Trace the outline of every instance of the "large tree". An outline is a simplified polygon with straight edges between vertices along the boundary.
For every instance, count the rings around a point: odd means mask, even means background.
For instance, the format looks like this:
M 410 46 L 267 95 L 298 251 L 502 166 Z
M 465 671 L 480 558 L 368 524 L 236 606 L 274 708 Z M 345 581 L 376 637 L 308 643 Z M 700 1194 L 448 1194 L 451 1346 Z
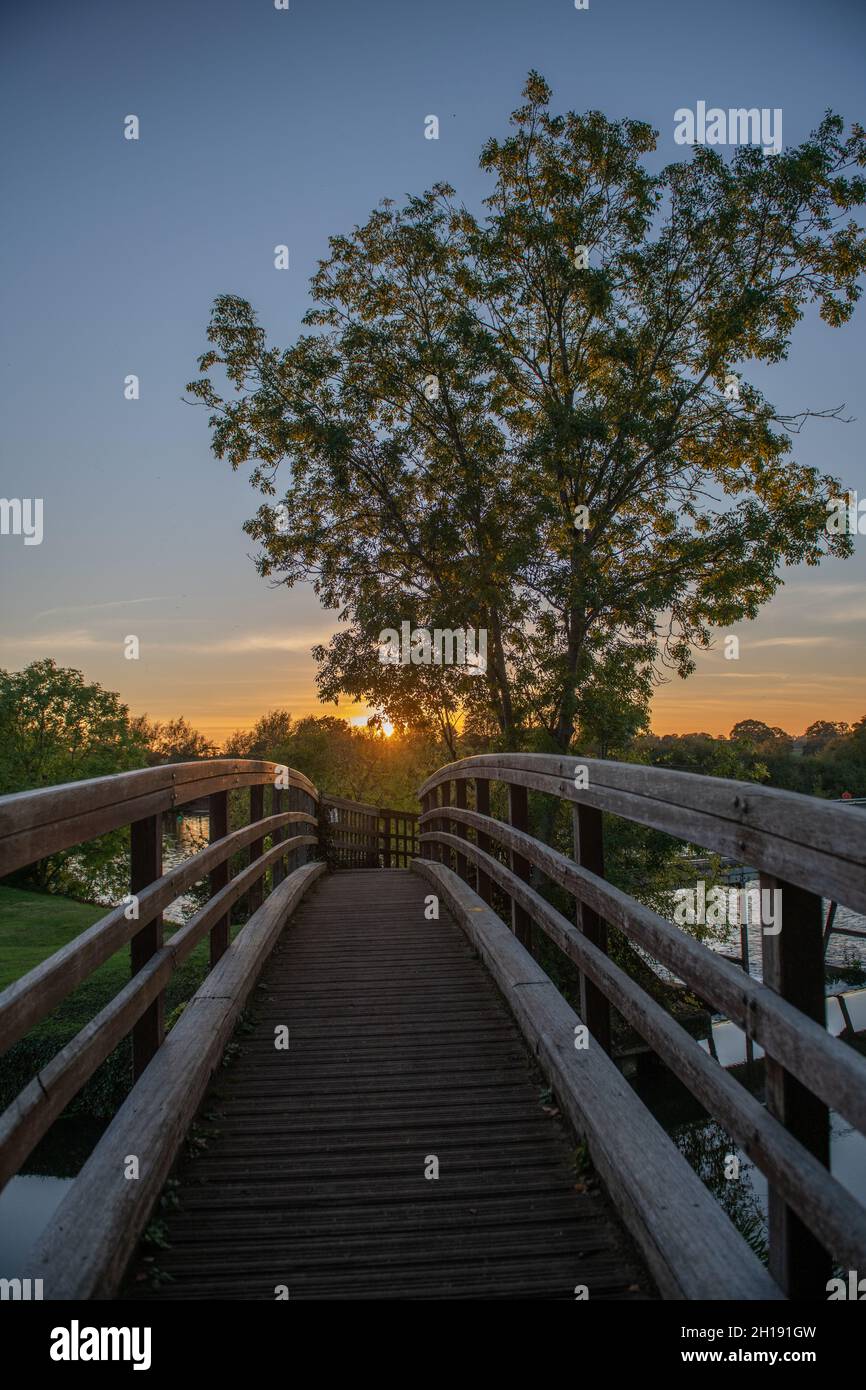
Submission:
M 655 132 L 640 120 L 609 121 L 602 113 L 551 115 L 544 79 L 531 73 L 508 139 L 488 141 L 480 160 L 494 184 L 481 216 L 456 203 L 453 189 L 441 184 L 398 207 L 387 200 L 351 235 L 335 236 L 314 280 L 307 332 L 286 350 L 269 345 L 249 303 L 229 294 L 215 300 L 200 377 L 187 388 L 212 410 L 213 449 L 235 467 L 252 462 L 251 480 L 266 499 L 245 529 L 259 544 L 259 571 L 288 586 L 307 580 L 347 624 L 318 655 L 321 694 L 363 697 L 397 721 L 463 718 L 515 747 L 530 740 L 567 750 L 578 726 L 595 727 L 609 691 L 634 712 L 616 723 L 639 727 L 655 674 L 666 665 L 686 676 L 716 627 L 754 616 L 779 586 L 782 566 L 850 553 L 850 536 L 826 534 L 827 502 L 840 483 L 792 457 L 792 439 L 810 414 L 838 414 L 803 403 L 784 415 L 744 376 L 750 362 L 782 363 L 794 328 L 811 304 L 831 326 L 846 323 L 858 298 L 866 238 L 848 214 L 865 200 L 866 135 L 830 113 L 803 145 L 769 157 L 757 146 L 740 147 L 729 160 L 707 145 L 654 173 Z M 379 661 L 379 632 L 405 621 L 432 629 L 474 626 L 489 633 L 486 674 L 445 666 L 389 666 Z

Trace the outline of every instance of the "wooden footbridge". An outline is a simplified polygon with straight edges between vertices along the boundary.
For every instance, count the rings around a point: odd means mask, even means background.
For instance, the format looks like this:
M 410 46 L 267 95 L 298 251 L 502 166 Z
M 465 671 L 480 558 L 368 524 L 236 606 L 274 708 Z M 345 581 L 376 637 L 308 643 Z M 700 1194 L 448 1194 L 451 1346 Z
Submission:
M 866 821 L 831 803 L 745 784 L 620 763 L 507 753 L 470 758 L 441 769 L 421 787 L 421 816 L 322 796 L 301 773 L 263 761 L 216 760 L 161 767 L 0 798 L 0 876 L 123 826 L 131 826 L 131 890 L 125 901 L 0 995 L 0 1049 L 10 1048 L 117 951 L 130 948 L 131 980 L 25 1088 L 0 1119 L 0 1184 L 8 1180 L 100 1064 L 131 1033 L 134 1085 L 34 1248 L 21 1278 L 42 1278 L 45 1299 L 648 1298 L 749 1300 L 824 1297 L 833 1269 L 866 1271 L 866 1211 L 830 1169 L 829 1111 L 866 1133 L 866 1059 L 824 1029 L 822 897 L 866 913 Z M 765 933 L 763 985 L 604 879 L 603 812 L 760 867 L 763 885 L 782 889 L 782 931 Z M 612 1013 L 630 1024 L 765 1176 L 769 1187 L 769 1268 L 764 1266 L 630 1086 L 611 1056 Z M 766 1053 L 764 1106 L 617 963 L 623 938 L 740 1026 Z M 162 815 L 205 796 L 209 799 L 211 844 L 164 875 L 161 870 Z M 168 1032 L 162 1002 L 174 968 L 208 937 L 211 970 Z M 544 937 L 578 969 L 577 1012 L 538 963 Z M 161 914 L 202 880 L 209 885 L 208 901 L 169 937 Z M 545 823 L 561 841 L 563 802 L 571 819 L 569 843 L 546 845 L 529 832 Z M 141 1237 L 157 1218 L 161 1243 L 145 1260 Z

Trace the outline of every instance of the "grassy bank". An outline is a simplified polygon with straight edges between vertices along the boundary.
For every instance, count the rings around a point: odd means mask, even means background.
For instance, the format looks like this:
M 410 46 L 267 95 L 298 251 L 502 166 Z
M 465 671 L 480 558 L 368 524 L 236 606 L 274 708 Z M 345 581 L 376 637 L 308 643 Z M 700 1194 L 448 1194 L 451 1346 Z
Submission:
M 75 902 L 62 897 L 0 886 L 0 989 L 4 989 L 106 914 L 106 907 Z M 120 990 L 130 977 L 128 945 L 112 957 L 0 1059 L 0 1108 L 5 1108 L 19 1091 Z M 127 1038 L 106 1060 L 67 1109 L 67 1114 L 84 1114 L 100 1118 L 113 1115 L 131 1085 L 131 1044 Z M 166 992 L 166 1020 L 193 994 L 208 970 L 208 943 L 204 940 L 175 973 Z M 166 924 L 166 939 L 177 927 Z

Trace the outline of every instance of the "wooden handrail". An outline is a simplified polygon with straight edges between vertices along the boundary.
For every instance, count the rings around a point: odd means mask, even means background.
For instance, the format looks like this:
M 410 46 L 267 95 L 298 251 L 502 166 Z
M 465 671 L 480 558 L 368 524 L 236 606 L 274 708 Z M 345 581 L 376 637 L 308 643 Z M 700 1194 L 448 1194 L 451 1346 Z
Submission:
M 724 957 L 706 947 L 621 890 L 532 837 L 490 817 L 450 807 L 449 817 L 472 827 L 505 846 L 516 847 L 549 878 L 586 903 L 738 1025 L 766 1051 L 772 1052 L 801 1082 L 866 1135 L 866 1058 L 833 1037 L 822 1027 Z M 487 861 L 493 858 L 470 843 L 470 856 L 488 876 L 496 876 Z M 454 836 L 421 836 L 425 842 L 452 843 Z M 461 839 L 460 853 L 467 852 Z
M 113 909 L 0 993 L 0 1053 L 5 1051 L 49 1013 L 82 982 L 141 930 L 149 916 L 162 911 L 191 886 L 262 834 L 268 834 L 286 824 L 301 822 L 316 826 L 315 818 L 307 813 L 286 812 L 240 829 L 198 851 L 144 889 L 138 896 L 139 919 L 127 920 L 124 905 Z
M 215 759 L 161 766 L 0 796 L 0 878 L 42 858 L 145 818 L 206 797 L 242 787 L 265 785 L 297 788 L 318 803 L 318 790 L 303 774 L 279 764 L 260 760 Z
M 0 1190 L 14 1174 L 47 1130 L 98 1067 L 127 1034 L 157 996 L 165 990 L 175 969 L 183 962 L 221 916 L 263 876 L 268 866 L 290 849 L 318 843 L 315 835 L 300 835 L 273 846 L 239 874 L 175 933 L 170 941 L 158 950 L 111 1001 L 85 1026 L 19 1094 L 13 1103 L 0 1117 Z
M 192 999 L 92 1152 L 38 1241 L 23 1272 L 25 1277 L 42 1278 L 47 1299 L 75 1300 L 113 1297 L 132 1251 L 138 1241 L 256 979 L 299 900 L 326 867 L 320 862 L 302 865 L 281 882 L 258 909 Z M 123 1181 L 125 1155 L 145 1155 L 137 1181 Z
M 229 917 L 232 906 L 247 893 L 253 921 L 259 918 L 264 876 L 271 867 L 274 887 L 318 842 L 318 791 L 305 776 L 280 764 L 259 760 L 212 760 L 146 769 L 0 797 L 0 877 L 48 855 L 127 825 L 131 827 L 132 895 L 0 994 L 0 1051 L 12 1046 L 127 942 L 131 946 L 132 980 L 33 1078 L 0 1118 L 0 1187 L 12 1176 L 43 1134 L 114 1048 L 132 1032 L 134 1076 L 139 1077 L 163 1044 L 163 997 L 173 971 L 205 936 L 210 936 L 212 970 L 229 948 Z M 161 873 L 161 823 L 163 813 L 205 795 L 209 800 L 212 842 L 166 874 Z M 193 884 L 209 875 L 211 892 L 208 902 L 163 945 L 161 912 Z M 252 823 L 228 834 L 227 797 L 236 788 L 249 788 Z M 248 848 L 250 863 L 230 879 L 229 862 L 234 853 Z M 272 786 L 272 815 L 264 815 L 264 789 Z M 285 838 L 290 826 L 305 832 Z M 287 887 L 285 901 L 295 901 L 291 886 Z M 289 809 L 282 810 L 282 796 L 289 797 Z
M 814 1232 L 822 1238 L 843 1267 L 858 1268 L 866 1264 L 866 1211 L 777 1120 L 702 1049 L 696 1040 L 636 983 L 509 868 L 460 838 L 444 832 L 432 832 L 429 842 L 445 844 L 483 864 L 485 870 L 580 969 L 584 971 L 694 1095 L 730 1133 Z M 847 1052 L 844 1044 L 827 1037 L 829 1045 Z M 858 1056 L 862 1078 L 866 1078 L 866 1063 Z
M 447 885 L 451 906 L 459 905 L 467 922 L 492 901 L 491 883 L 504 893 L 515 933 L 529 945 L 528 921 L 545 932 L 580 969 L 582 1012 L 596 1046 L 605 1051 L 610 1007 L 615 1007 L 767 1175 L 770 1198 L 770 1268 L 788 1296 L 818 1296 L 830 1271 L 828 1251 L 846 1268 L 866 1266 L 866 1210 L 829 1173 L 829 1106 L 866 1134 L 866 1059 L 825 1031 L 823 1012 L 823 960 L 820 907 L 822 895 L 866 911 L 866 822 L 850 816 L 843 807 L 794 793 L 665 769 L 554 755 L 505 753 L 475 756 L 441 768 L 421 786 L 421 868 Z M 763 985 L 604 879 L 601 813 L 611 813 L 760 868 L 763 885 L 782 889 L 782 933 L 763 934 Z M 765 1050 L 767 1109 L 716 1063 L 672 1017 L 605 954 L 607 923 L 614 926 L 733 1020 Z M 524 799 L 527 788 L 572 804 L 575 818 L 575 856 L 572 860 L 530 835 Z M 574 897 L 575 923 L 562 916 L 529 881 L 527 865 Z M 572 1100 L 587 1121 L 589 1147 L 605 1147 L 605 1114 Z M 496 782 L 508 789 L 509 825 L 490 815 L 490 784 Z M 460 880 L 476 882 L 478 907 L 467 907 Z M 623 1210 L 641 1234 L 642 1222 L 621 1192 Z M 532 1006 L 529 992 L 520 1011 L 526 1023 Z M 475 784 L 475 808 L 466 803 L 469 783 Z
M 853 817 L 843 805 L 796 793 L 749 783 L 635 764 L 555 755 L 513 753 L 479 755 L 443 767 L 424 782 L 418 794 L 421 801 L 441 784 L 464 778 L 498 780 L 508 785 L 517 784 L 569 801 L 599 809 L 737 859 L 862 912 L 866 912 L 866 818 Z M 589 784 L 580 790 L 575 787 L 575 771 L 585 768 Z

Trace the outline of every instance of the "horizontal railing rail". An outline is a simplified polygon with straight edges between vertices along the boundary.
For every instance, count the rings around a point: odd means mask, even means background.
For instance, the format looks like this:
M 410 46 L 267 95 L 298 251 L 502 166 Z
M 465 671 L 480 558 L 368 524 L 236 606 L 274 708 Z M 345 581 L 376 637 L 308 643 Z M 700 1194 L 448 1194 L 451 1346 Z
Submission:
M 52 854 L 86 842 L 108 832 L 188 803 L 242 788 L 279 784 L 278 791 L 298 790 L 317 803 L 318 790 L 303 774 L 268 761 L 215 759 L 154 767 L 12 794 L 0 797 L 0 878 Z
M 0 863 L 4 876 L 50 854 L 80 845 L 111 830 L 130 826 L 130 893 L 106 915 L 0 993 L 0 1052 L 14 1045 L 123 946 L 130 944 L 132 978 L 24 1088 L 0 1118 L 0 1188 L 14 1174 L 56 1118 L 125 1037 L 132 1034 L 133 1077 L 138 1080 L 164 1041 L 164 995 L 174 971 L 201 941 L 209 936 L 211 972 L 229 948 L 231 909 L 244 897 L 252 921 L 262 904 L 267 874 L 272 889 L 305 864 L 318 841 L 318 791 L 307 778 L 292 769 L 263 760 L 216 760 L 149 769 L 0 797 Z M 167 812 L 206 794 L 211 842 L 167 873 L 162 873 L 162 816 Z M 187 890 L 206 877 L 209 881 L 209 900 L 165 943 L 161 913 Z M 250 824 L 228 832 L 228 793 L 249 789 Z M 230 879 L 230 859 L 245 850 L 248 864 Z M 264 794 L 271 787 L 271 814 L 264 815 Z
M 788 1296 L 823 1296 L 833 1260 L 846 1269 L 866 1267 L 866 1210 L 829 1171 L 829 1107 L 866 1134 L 866 1059 L 824 1029 L 821 896 L 831 896 L 861 912 L 866 906 L 866 827 L 839 807 L 793 793 L 667 770 L 552 755 L 500 754 L 469 758 L 441 769 L 422 786 L 421 855 L 477 889 L 477 901 L 489 906 L 502 893 L 516 940 L 531 952 L 534 929 L 541 930 L 580 970 L 580 1013 L 594 1045 L 609 1053 L 612 1005 L 768 1178 L 770 1270 Z M 762 886 L 781 889 L 782 930 L 763 933 L 764 984 L 758 982 L 673 924 L 609 883 L 604 876 L 602 812 L 609 812 L 709 849 L 738 855 L 760 869 Z M 609 925 L 740 1026 L 765 1052 L 766 1108 L 607 954 Z M 529 833 L 528 789 L 573 804 L 573 858 L 539 841 Z M 574 921 L 570 921 L 538 891 L 545 880 L 574 897 Z M 491 783 L 507 790 L 509 823 L 490 814 Z

